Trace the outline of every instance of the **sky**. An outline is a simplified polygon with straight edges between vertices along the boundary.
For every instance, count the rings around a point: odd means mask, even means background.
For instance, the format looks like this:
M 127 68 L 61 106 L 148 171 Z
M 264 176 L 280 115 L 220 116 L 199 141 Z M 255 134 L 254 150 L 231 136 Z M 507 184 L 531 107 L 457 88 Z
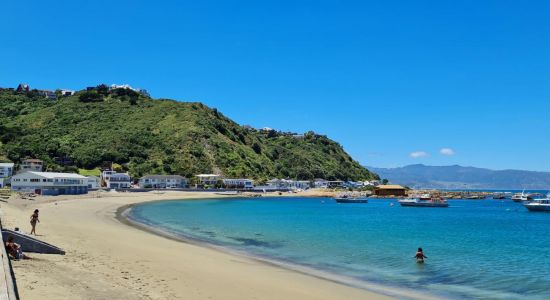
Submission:
M 497 169 L 520 169 L 550 171 L 550 1 L 434 1 L 166 1 L 22 1 L 3 2 L 0 12 L 0 87 L 15 87 L 21 81 L 39 89 L 79 89 L 102 83 L 128 84 L 148 90 L 153 97 L 202 102 L 219 110 L 240 124 L 297 132 L 314 131 L 336 140 L 363 166 L 396 167 L 410 164 L 447 165 L 456 164 Z

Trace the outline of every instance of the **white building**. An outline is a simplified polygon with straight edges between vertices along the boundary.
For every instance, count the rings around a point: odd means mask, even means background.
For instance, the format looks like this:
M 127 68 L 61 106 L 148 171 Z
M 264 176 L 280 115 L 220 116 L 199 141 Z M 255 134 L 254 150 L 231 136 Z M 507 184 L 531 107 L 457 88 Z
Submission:
M 221 176 L 216 174 L 199 174 L 195 176 L 198 178 L 198 183 L 203 186 L 208 185 L 216 185 L 217 183 L 221 178 Z
M 188 182 L 186 178 L 182 176 L 178 175 L 149 175 L 142 177 L 139 181 L 139 187 L 142 188 L 183 188 L 187 187 Z
M 227 188 L 251 189 L 254 188 L 254 181 L 250 179 L 223 179 L 224 186 Z
M 317 188 L 328 188 L 328 180 L 322 179 L 315 179 L 314 182 L 314 187 Z
M 96 189 L 100 187 L 101 186 L 100 182 L 101 184 L 100 178 L 96 176 L 87 176 L 87 185 L 89 189 Z
M 301 180 L 303 181 L 298 180 L 278 179 L 272 179 L 267 182 L 267 185 L 272 188 L 285 189 L 301 189 L 303 190 L 308 189 L 312 186 L 310 181 Z
M 0 188 L 3 188 L 8 183 L 10 178 L 13 174 L 14 167 L 14 163 L 0 163 Z
M 44 164 L 42 160 L 36 159 L 26 159 L 22 161 L 20 168 L 20 172 L 30 171 L 41 172 L 43 171 Z
M 62 89 L 60 90 L 61 96 L 71 96 L 75 94 L 75 91 L 73 90 Z
M 110 170 L 106 170 L 102 172 L 101 177 L 102 186 L 106 187 L 110 189 L 125 188 L 130 188 L 132 183 L 131 178 L 127 173 L 118 173 L 115 171 Z
M 56 100 L 57 98 L 57 97 L 54 91 L 46 90 L 38 90 L 38 94 L 42 96 L 51 100 Z
M 72 173 L 37 172 L 33 171 L 26 171 L 13 176 L 11 182 L 11 191 L 24 192 L 44 195 L 83 194 L 88 193 L 87 178 L 84 176 Z

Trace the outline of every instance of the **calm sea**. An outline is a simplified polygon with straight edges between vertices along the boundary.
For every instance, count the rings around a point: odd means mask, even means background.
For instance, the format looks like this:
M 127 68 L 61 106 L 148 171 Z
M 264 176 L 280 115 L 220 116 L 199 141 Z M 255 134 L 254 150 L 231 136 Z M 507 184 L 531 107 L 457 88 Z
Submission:
M 338 204 L 329 198 L 264 198 L 260 199 L 210 200 L 158 202 L 139 205 L 131 209 L 130 218 L 175 234 L 264 257 L 297 264 L 373 283 L 411 288 L 451 298 L 508 299 L 550 299 L 550 213 L 530 213 L 519 204 L 508 200 L 450 201 L 450 208 L 422 208 L 391 206 L 392 200 L 372 200 L 367 204 Z M 428 258 L 426 264 L 418 266 L 413 258 L 417 247 L 423 247 Z

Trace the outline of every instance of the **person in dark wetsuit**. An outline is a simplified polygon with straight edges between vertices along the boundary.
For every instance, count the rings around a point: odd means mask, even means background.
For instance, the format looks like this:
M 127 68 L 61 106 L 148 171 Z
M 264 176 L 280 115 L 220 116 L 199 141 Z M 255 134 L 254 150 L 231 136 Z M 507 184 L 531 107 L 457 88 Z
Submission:
M 418 250 L 416 254 L 415 253 L 416 262 L 419 263 L 424 263 L 424 259 L 428 257 L 424 255 L 423 250 L 422 248 L 418 248 Z
M 30 235 L 31 234 L 32 236 L 33 232 L 36 236 L 36 224 L 40 222 L 39 219 L 39 210 L 37 209 L 36 208 L 34 212 L 31 216 L 30 221 L 32 228 Z

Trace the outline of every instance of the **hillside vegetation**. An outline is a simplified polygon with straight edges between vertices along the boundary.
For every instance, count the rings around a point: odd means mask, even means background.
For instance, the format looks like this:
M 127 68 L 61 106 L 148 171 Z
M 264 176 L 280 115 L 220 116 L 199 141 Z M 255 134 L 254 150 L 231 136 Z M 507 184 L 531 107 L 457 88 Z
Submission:
M 48 170 L 67 171 L 90 170 L 115 163 L 119 164 L 133 176 L 140 176 L 148 174 L 178 174 L 189 177 L 199 173 L 220 173 L 229 177 L 249 177 L 261 180 L 277 177 L 281 178 L 306 179 L 320 178 L 350 180 L 364 180 L 376 178 L 376 175 L 361 166 L 348 155 L 339 144 L 324 136 L 309 132 L 301 136 L 273 131 L 262 131 L 241 126 L 219 112 L 200 103 L 180 102 L 164 99 L 154 100 L 132 91 L 120 89 L 110 90 L 103 85 L 94 90 L 77 92 L 74 96 L 62 97 L 55 101 L 46 99 L 33 92 L 20 92 L 4 89 L 0 90 L 0 159 L 8 159 L 17 163 L 22 159 L 29 157 L 45 160 Z

